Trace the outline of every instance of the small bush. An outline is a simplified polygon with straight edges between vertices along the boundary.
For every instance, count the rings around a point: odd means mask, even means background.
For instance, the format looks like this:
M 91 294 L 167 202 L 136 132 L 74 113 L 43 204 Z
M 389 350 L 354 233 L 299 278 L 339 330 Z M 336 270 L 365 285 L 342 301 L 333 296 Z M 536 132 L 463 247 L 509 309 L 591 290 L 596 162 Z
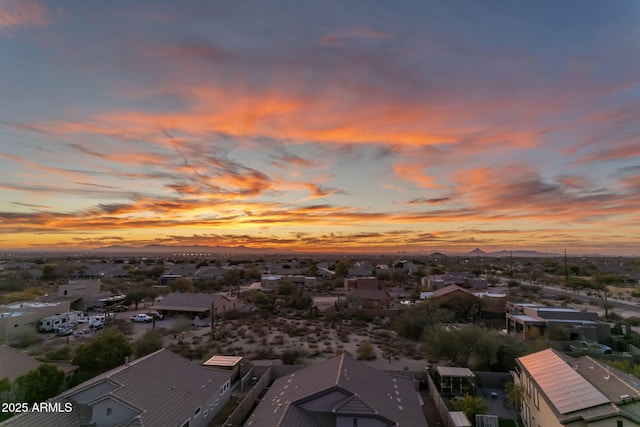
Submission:
M 300 364 L 305 355 L 304 351 L 300 349 L 288 349 L 283 352 L 281 357 L 283 364 L 288 365 L 293 365 Z
M 376 357 L 375 351 L 371 342 L 367 341 L 362 341 L 359 346 L 357 350 L 357 360 L 374 360 Z

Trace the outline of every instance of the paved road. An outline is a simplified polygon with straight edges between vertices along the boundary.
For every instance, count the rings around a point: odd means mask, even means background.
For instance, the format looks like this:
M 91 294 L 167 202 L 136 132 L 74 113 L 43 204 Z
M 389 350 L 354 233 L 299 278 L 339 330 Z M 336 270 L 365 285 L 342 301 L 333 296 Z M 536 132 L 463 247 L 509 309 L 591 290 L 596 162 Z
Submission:
M 566 289 L 551 287 L 542 287 L 542 293 L 549 295 L 556 295 L 569 296 L 574 299 L 587 303 L 603 304 L 601 298 L 587 295 L 582 293 Z M 626 311 L 640 313 L 640 305 L 624 301 L 609 298 L 608 303 L 610 308 L 617 308 Z

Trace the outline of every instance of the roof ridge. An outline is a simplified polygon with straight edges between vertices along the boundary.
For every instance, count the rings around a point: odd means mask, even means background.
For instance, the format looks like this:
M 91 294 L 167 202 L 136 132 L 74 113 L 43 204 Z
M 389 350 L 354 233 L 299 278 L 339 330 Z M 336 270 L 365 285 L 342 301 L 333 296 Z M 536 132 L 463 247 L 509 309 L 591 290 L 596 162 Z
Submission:
M 124 364 L 119 366 L 108 372 L 105 378 L 109 378 L 114 375 L 119 373 L 131 367 L 132 366 L 137 364 L 165 350 L 165 347 L 160 349 L 154 352 L 134 360 L 125 362 Z
M 629 382 L 619 376 L 617 368 L 612 367 L 609 365 L 604 366 L 598 361 L 589 356 L 586 356 L 590 361 L 598 365 L 601 369 L 606 370 L 608 375 L 612 376 L 618 380 L 618 381 L 637 393 L 640 394 L 640 390 Z
M 343 353 L 339 356 L 340 358 L 340 360 L 337 372 L 335 383 L 334 385 L 337 386 L 339 385 L 339 382 L 342 370 L 342 367 L 344 363 L 345 353 Z

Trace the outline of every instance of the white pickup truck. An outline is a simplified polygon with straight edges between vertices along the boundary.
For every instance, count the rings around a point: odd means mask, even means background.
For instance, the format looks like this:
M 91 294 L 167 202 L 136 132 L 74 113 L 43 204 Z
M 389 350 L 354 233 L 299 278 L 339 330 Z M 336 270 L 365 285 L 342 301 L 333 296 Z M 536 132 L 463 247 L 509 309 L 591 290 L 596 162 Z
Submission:
M 592 354 L 611 354 L 612 352 L 611 347 L 601 344 L 593 342 L 582 341 L 580 342 L 574 343 L 569 346 L 571 351 L 580 352 L 584 352 Z
M 153 319 L 152 317 L 146 314 L 137 314 L 133 316 L 131 316 L 131 321 L 136 322 L 143 322 L 148 323 L 152 321 Z

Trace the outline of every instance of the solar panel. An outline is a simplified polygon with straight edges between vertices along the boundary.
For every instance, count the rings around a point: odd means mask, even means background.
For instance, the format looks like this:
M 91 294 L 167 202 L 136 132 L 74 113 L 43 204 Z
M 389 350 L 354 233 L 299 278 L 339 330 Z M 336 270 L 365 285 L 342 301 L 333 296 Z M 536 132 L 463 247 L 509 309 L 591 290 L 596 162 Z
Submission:
M 554 352 L 550 349 L 519 358 L 522 364 L 549 399 L 560 414 L 566 414 L 578 410 L 589 408 L 610 402 L 609 399 L 592 385 Z

